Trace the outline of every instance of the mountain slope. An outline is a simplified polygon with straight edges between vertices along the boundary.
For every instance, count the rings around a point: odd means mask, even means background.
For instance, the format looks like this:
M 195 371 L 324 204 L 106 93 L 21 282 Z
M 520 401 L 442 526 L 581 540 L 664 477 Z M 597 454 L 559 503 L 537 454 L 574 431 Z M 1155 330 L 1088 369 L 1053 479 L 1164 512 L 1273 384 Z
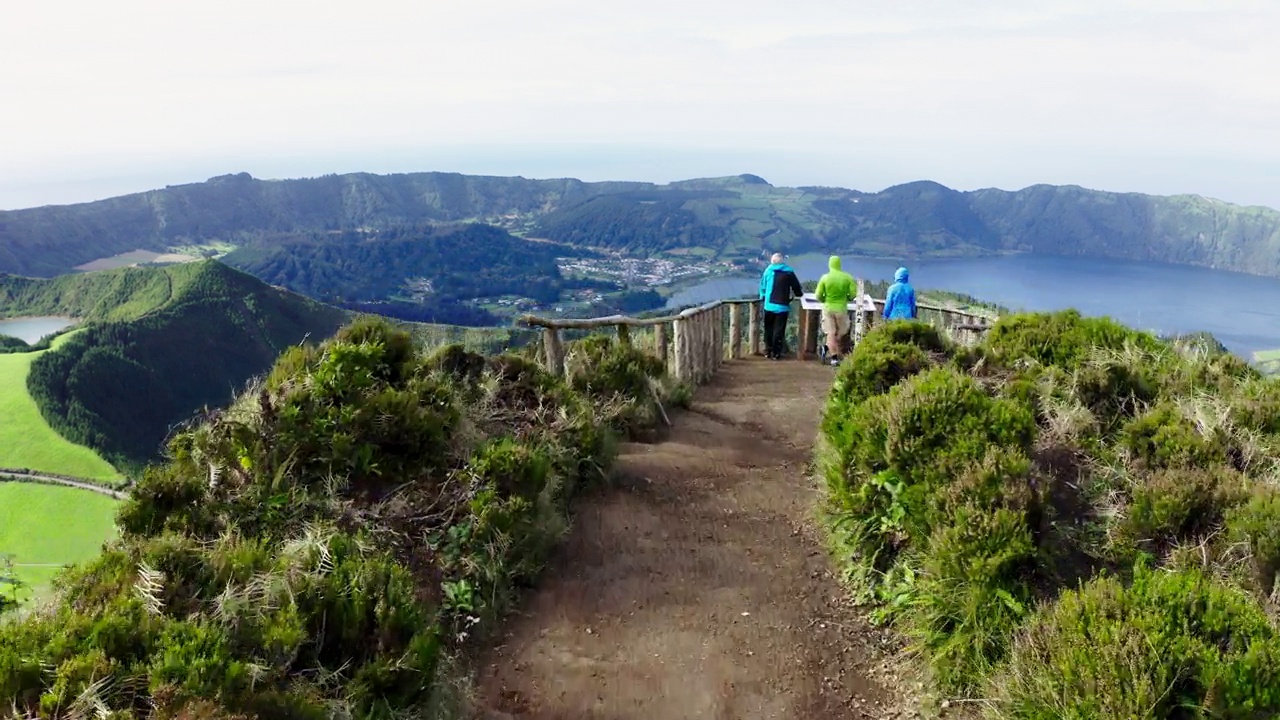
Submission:
M 1196 196 L 1167 197 L 1101 192 L 1070 186 L 1037 185 L 1016 191 L 986 189 L 962 193 L 931 182 L 908 183 L 875 193 L 824 187 L 778 188 L 753 175 L 691 180 L 662 185 L 647 183 L 588 183 L 570 179 L 538 180 L 428 173 L 381 176 L 361 173 L 299 180 L 261 181 L 242 174 L 90 203 L 0 213 L 0 271 L 51 276 L 91 260 L 138 248 L 160 251 L 175 246 L 226 242 L 258 252 L 277 251 L 298 234 L 391 233 L 402 229 L 477 220 L 510 230 L 579 246 L 642 254 L 699 247 L 723 259 L 751 259 L 768 250 L 823 250 L 902 256 L 1026 251 L 1185 263 L 1280 276 L 1280 211 L 1238 206 Z
M 96 287 L 101 280 L 89 275 L 47 281 L 43 286 L 26 283 L 26 296 L 39 307 L 73 314 L 85 306 L 107 317 L 121 317 L 120 308 L 154 305 L 131 318 L 90 323 L 55 349 L 40 356 L 32 364 L 27 387 L 47 422 L 69 441 L 90 447 L 121 469 L 135 468 L 154 456 L 172 424 L 185 419 L 201 407 L 225 405 L 248 379 L 265 371 L 284 349 L 309 338 L 317 340 L 330 336 L 347 318 L 347 313 L 274 288 L 213 260 L 168 268 L 117 272 L 123 283 L 141 289 L 135 296 L 115 296 L 120 305 L 110 310 L 91 291 L 78 295 L 79 302 L 53 302 L 75 279 Z M 160 281 L 167 280 L 172 290 L 160 304 L 153 304 Z
M 576 180 L 533 180 L 438 173 L 422 173 L 379 176 L 362 173 L 280 181 L 261 181 L 244 173 L 213 178 L 205 182 L 175 186 L 88 203 L 0 212 L 0 271 L 46 277 L 67 272 L 81 263 L 136 249 L 161 250 L 174 245 L 197 244 L 215 239 L 245 245 L 264 233 L 396 228 L 430 222 L 450 222 L 490 218 L 516 219 L 545 212 L 548 208 L 578 202 L 598 193 L 641 185 L 637 183 L 603 183 L 589 185 Z

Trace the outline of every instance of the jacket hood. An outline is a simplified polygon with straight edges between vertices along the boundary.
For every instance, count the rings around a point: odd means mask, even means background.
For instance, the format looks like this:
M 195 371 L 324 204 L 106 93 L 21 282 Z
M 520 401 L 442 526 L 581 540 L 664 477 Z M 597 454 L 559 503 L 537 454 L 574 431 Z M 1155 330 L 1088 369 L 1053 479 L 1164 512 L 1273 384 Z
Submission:
M 771 263 L 765 270 L 774 271 L 778 270 L 789 271 L 794 271 L 787 263 L 783 262 L 784 263 Z
M 839 256 L 832 255 L 829 259 L 829 269 L 835 271 L 841 270 L 841 260 Z
M 899 267 L 896 271 L 894 276 L 895 282 L 903 283 L 908 282 L 909 276 L 908 270 L 904 267 Z

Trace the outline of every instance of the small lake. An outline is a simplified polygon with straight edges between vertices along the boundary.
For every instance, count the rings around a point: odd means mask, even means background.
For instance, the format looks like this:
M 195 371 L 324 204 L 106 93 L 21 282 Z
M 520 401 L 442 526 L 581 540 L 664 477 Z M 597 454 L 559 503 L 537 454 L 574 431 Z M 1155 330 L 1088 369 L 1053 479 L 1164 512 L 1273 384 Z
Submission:
M 1011 255 L 994 257 L 924 260 L 906 263 L 916 289 L 952 290 L 1017 310 L 1044 311 L 1074 308 L 1086 315 L 1107 315 L 1125 324 L 1160 334 L 1207 330 L 1232 351 L 1251 361 L 1253 351 L 1280 348 L 1280 279 L 1203 268 L 1156 263 L 1033 255 Z M 758 277 L 720 277 L 682 289 L 668 300 L 668 308 L 697 304 L 757 292 Z M 900 262 L 859 258 L 843 255 L 844 270 L 870 280 L 890 280 Z M 794 256 L 790 261 L 802 281 L 818 279 L 828 266 L 826 256 Z
M 62 317 L 23 317 L 10 319 L 0 319 L 0 334 L 18 338 L 30 344 L 34 344 L 44 337 L 64 329 L 74 324 L 74 320 Z

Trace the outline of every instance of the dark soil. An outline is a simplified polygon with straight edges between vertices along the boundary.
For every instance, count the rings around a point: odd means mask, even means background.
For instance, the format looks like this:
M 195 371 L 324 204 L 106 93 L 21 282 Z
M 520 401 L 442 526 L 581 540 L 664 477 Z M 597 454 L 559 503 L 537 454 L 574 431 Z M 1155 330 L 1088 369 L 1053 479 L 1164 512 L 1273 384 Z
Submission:
M 725 364 L 711 384 L 699 389 L 692 409 L 672 416 L 673 426 L 658 443 L 624 445 L 619 461 L 617 485 L 579 503 L 572 532 L 545 575 L 481 661 L 477 692 L 478 718 L 554 719 L 709 718 L 743 720 L 762 718 L 889 718 L 914 716 L 890 657 L 897 643 L 860 619 L 833 575 L 817 521 L 817 491 L 809 467 L 820 414 L 834 369 L 813 363 L 752 359 Z

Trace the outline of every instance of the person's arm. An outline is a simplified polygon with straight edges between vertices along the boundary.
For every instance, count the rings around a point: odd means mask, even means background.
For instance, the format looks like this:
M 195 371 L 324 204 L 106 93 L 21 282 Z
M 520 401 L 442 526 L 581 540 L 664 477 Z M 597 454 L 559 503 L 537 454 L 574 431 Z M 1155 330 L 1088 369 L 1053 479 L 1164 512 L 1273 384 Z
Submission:
M 915 320 L 918 316 L 918 311 L 914 289 L 912 287 L 907 294 L 907 299 L 910 317 Z
M 759 286 L 759 297 L 763 300 L 767 300 L 766 293 L 766 284 L 769 271 L 766 269 L 761 276 Z
M 826 296 L 826 288 L 827 276 L 825 275 L 820 278 L 815 290 L 815 297 L 820 302 L 825 302 Z
M 791 285 L 791 290 L 793 295 L 798 298 L 803 297 L 803 288 L 795 273 L 791 272 L 789 275 L 789 281 Z

